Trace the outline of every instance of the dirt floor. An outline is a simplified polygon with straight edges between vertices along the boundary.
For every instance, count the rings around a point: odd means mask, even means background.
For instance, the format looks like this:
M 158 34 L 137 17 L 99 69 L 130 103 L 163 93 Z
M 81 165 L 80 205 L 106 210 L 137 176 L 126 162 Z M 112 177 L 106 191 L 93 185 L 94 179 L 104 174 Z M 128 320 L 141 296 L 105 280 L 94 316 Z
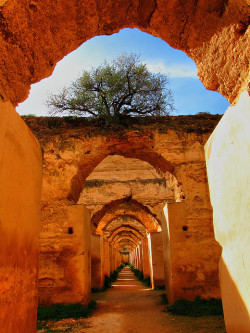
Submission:
M 170 333 L 226 333 L 223 317 L 211 316 L 195 318 L 173 315 L 165 311 L 166 306 L 161 304 L 161 294 L 165 291 L 159 290 L 152 290 L 145 286 L 135 278 L 129 268 L 124 268 L 119 275 L 118 280 L 113 285 L 113 287 L 104 292 L 93 294 L 93 299 L 97 301 L 97 309 L 92 317 L 78 320 L 68 319 L 62 320 L 56 323 L 51 323 L 49 330 L 38 330 L 39 333 L 46 332 L 102 333 L 139 333 L 143 332 L 154 333 L 161 333 L 165 332 Z

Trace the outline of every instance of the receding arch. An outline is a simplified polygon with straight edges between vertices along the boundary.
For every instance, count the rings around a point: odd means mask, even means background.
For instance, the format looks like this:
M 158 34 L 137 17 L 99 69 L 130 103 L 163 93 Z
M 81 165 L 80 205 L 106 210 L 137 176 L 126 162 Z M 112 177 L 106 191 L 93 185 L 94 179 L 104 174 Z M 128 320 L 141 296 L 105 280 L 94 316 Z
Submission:
M 112 244 L 116 244 L 116 243 L 121 241 L 122 239 L 127 238 L 132 239 L 136 242 L 140 242 L 140 238 L 139 238 L 131 232 L 122 232 L 118 234 L 113 238 L 112 243 Z
M 117 200 L 110 203 L 106 205 L 92 217 L 92 222 L 96 229 L 96 233 L 101 233 L 107 226 L 110 223 L 119 216 L 126 215 L 132 217 L 136 217 L 138 221 L 140 221 L 149 232 L 153 231 L 157 231 L 161 228 L 159 222 L 153 215 L 148 208 L 134 200 L 129 198 L 125 199 Z
M 168 161 L 160 154 L 154 150 L 154 135 L 149 133 L 146 135 L 142 133 L 127 132 L 121 137 L 116 135 L 102 138 L 102 140 L 96 140 L 95 145 L 95 149 L 89 150 L 90 146 L 86 145 L 86 152 L 85 150 L 81 152 L 81 157 L 78 164 L 78 170 L 71 181 L 71 187 L 68 195 L 68 199 L 78 202 L 80 195 L 85 183 L 86 179 L 98 164 L 109 155 L 119 155 L 128 158 L 135 158 L 147 162 L 156 169 L 159 174 L 164 177 L 167 172 L 174 174 L 175 167 L 172 163 Z
M 109 223 L 103 232 L 103 236 L 108 239 L 110 236 L 110 235 L 114 229 L 122 228 L 124 225 L 129 226 L 129 231 L 130 229 L 132 233 L 134 229 L 135 230 L 140 234 L 138 235 L 144 235 L 141 237 L 146 237 L 147 235 L 147 231 L 145 227 L 140 220 L 137 219 L 133 217 L 124 215 L 114 219 Z
M 125 248 L 129 249 L 131 252 L 135 249 L 135 246 L 127 241 L 122 241 L 124 242 L 119 243 L 116 248 L 116 250 L 121 251 Z
M 120 239 L 120 240 L 113 244 L 113 246 L 116 250 L 121 244 L 125 244 L 123 243 L 127 242 L 132 245 L 133 245 L 133 246 L 135 249 L 140 242 L 135 240 L 132 238 L 128 236 L 124 236 L 124 237 Z
M 135 235 L 138 239 L 145 237 L 145 234 L 142 233 L 135 228 L 129 225 L 123 225 L 111 231 L 110 236 L 106 238 L 110 241 L 111 243 L 115 236 L 121 232 L 125 231 L 130 232 Z

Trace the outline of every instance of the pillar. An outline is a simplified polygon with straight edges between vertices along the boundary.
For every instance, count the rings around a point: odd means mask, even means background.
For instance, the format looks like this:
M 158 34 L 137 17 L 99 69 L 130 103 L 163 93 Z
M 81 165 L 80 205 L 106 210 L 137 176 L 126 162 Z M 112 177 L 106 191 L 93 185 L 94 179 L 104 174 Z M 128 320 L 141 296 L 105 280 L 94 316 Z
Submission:
M 104 271 L 103 273 L 105 277 L 105 275 L 109 277 L 110 277 L 110 243 L 106 240 L 103 241 L 104 251 L 103 261 L 104 267 Z
M 139 270 L 142 271 L 143 271 L 143 258 L 142 249 L 142 245 L 140 244 L 138 245 L 139 257 Z
M 153 289 L 158 286 L 166 285 L 165 284 L 165 275 L 164 271 L 163 254 L 163 246 L 162 233 L 160 232 L 153 232 L 148 235 L 149 257 L 150 255 L 150 269 L 151 285 Z
M 31 332 L 36 332 L 37 292 L 38 260 L 39 249 L 38 242 L 40 223 L 42 160 L 40 146 L 28 127 L 17 113 L 10 102 L 0 102 L 0 279 L 1 283 L 0 302 L 0 323 L 1 331 L 11 333 L 17 332 L 22 333 Z
M 168 303 L 173 304 L 175 300 L 174 297 L 174 289 L 173 285 L 174 279 L 173 280 L 171 253 L 170 235 L 169 226 L 168 208 L 168 204 L 166 204 L 163 210 L 162 217 L 162 224 L 161 222 L 162 228 L 163 250 L 164 267 L 165 275 L 165 288 L 168 301 Z
M 68 222 L 72 231 L 72 233 L 68 235 L 72 238 L 73 247 L 75 252 L 73 256 L 67 259 L 66 267 L 64 273 L 67 277 L 67 290 L 63 296 L 62 292 L 59 296 L 62 297 L 60 303 L 80 303 L 85 305 L 89 303 L 91 298 L 91 262 L 90 258 L 91 254 L 91 225 L 89 212 L 85 206 L 81 205 L 73 205 L 68 207 L 67 206 Z
M 104 257 L 103 248 L 103 237 L 99 235 L 92 235 L 91 238 L 91 287 L 94 288 L 98 289 L 102 289 L 104 285 L 104 268 L 103 263 Z
M 171 203 L 164 206 L 162 217 L 162 230 L 164 250 L 165 286 L 169 302 L 172 303 L 176 300 L 184 298 L 185 299 L 194 300 L 198 294 L 203 298 L 220 298 L 219 277 L 218 271 L 219 259 L 221 252 L 221 248 L 215 240 L 212 228 L 209 221 L 195 218 L 189 215 L 188 207 L 191 203 L 187 201 Z
M 113 273 L 115 269 L 114 266 L 114 249 L 112 245 L 110 244 L 109 248 L 110 256 L 110 273 Z
M 146 238 L 144 238 L 141 240 L 142 244 L 142 269 L 144 277 L 145 278 L 150 276 L 149 262 L 148 247 L 148 239 Z
M 90 215 L 86 207 L 82 205 L 70 205 L 66 206 L 59 206 L 61 215 L 61 219 L 57 214 L 53 214 L 46 218 L 47 224 L 43 220 L 40 236 L 40 255 L 39 268 L 38 299 L 40 305 L 48 305 L 60 303 L 66 304 L 77 303 L 87 304 L 90 300 L 91 263 L 90 260 L 91 242 Z

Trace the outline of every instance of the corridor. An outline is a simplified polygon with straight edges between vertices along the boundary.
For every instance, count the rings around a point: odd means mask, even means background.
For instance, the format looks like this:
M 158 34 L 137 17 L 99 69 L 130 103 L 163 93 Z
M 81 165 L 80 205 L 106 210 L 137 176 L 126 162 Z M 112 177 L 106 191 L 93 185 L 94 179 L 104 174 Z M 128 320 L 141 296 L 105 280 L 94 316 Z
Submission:
M 226 333 L 223 319 L 219 317 L 209 317 L 193 318 L 178 316 L 173 316 L 165 311 L 166 306 L 161 304 L 161 299 L 160 295 L 165 292 L 162 290 L 153 290 L 145 286 L 133 276 L 134 275 L 128 267 L 125 267 L 120 273 L 116 282 L 113 283 L 113 287 L 104 292 L 94 294 L 94 298 L 97 302 L 98 306 L 97 310 L 92 317 L 86 320 L 88 328 L 82 329 L 71 332 L 84 333 L 140 333 L 144 332 L 151 333 L 161 333 L 165 332 L 170 333 L 195 333 Z

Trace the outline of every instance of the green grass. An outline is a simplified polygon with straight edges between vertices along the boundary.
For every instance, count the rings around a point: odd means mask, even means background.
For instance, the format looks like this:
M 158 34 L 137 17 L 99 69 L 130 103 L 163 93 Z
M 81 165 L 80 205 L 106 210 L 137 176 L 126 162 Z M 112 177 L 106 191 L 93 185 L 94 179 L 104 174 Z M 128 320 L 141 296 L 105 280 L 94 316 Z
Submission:
M 102 289 L 94 288 L 91 289 L 92 294 L 93 293 L 97 293 L 106 291 L 108 288 L 112 287 L 112 282 L 116 281 L 118 277 L 119 272 L 121 271 L 124 266 L 125 268 L 125 264 L 121 264 L 114 272 L 110 274 L 110 277 L 109 277 L 105 275 L 104 286 Z
M 144 278 L 143 272 L 139 270 L 134 266 L 130 264 L 128 264 L 126 265 L 130 267 L 130 268 L 134 274 L 138 279 L 138 280 L 142 281 L 145 285 L 150 287 L 151 286 L 151 282 L 150 277 L 148 277 Z
M 84 306 L 78 303 L 74 304 L 57 304 L 49 306 L 40 306 L 38 307 L 37 316 L 37 320 L 39 321 L 52 320 L 59 320 L 69 318 L 74 318 L 76 319 L 81 318 L 85 318 L 91 315 L 96 308 L 96 303 L 95 301 L 91 301 L 87 306 Z
M 150 277 L 145 277 L 147 278 L 143 278 L 142 282 L 147 286 L 150 287 L 151 285 L 151 281 Z
M 159 285 L 161 286 L 157 286 L 153 289 L 156 290 L 165 290 L 165 285 Z
M 223 316 L 223 311 L 222 304 L 221 300 L 216 299 L 212 298 L 208 300 L 204 299 L 202 299 L 198 295 L 195 300 L 196 301 L 192 301 L 184 300 L 185 299 L 178 300 L 172 305 L 167 306 L 167 311 L 174 314 L 179 315 L 193 317 L 198 317 L 214 315 L 215 316 Z

